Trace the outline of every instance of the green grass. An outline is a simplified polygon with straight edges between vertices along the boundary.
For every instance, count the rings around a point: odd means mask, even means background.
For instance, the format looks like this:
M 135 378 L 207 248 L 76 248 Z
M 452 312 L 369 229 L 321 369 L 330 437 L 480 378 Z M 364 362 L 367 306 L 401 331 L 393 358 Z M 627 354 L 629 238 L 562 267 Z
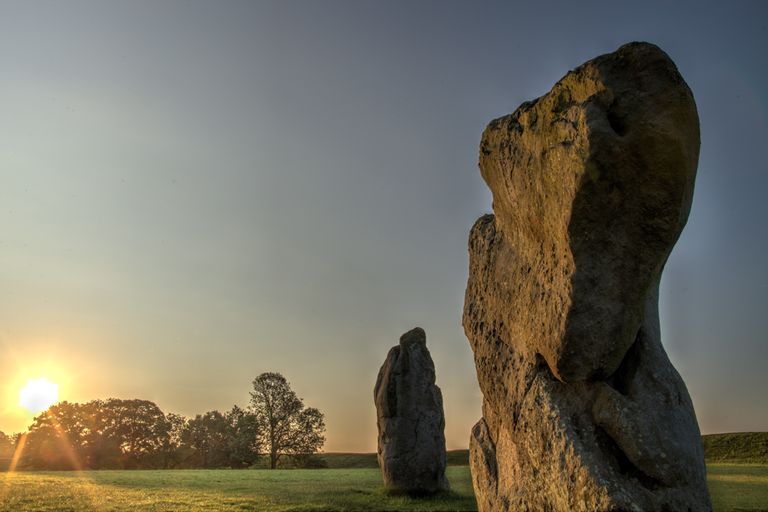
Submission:
M 716 463 L 708 465 L 708 483 L 715 511 L 751 512 L 768 511 L 768 466 L 755 464 L 725 464 Z
M 53 472 L 23 472 L 0 474 L 0 512 L 34 511 L 38 512 L 143 511 L 242 511 L 255 510 L 269 512 L 389 511 L 394 512 L 423 511 L 476 511 L 468 466 L 450 466 L 447 471 L 452 487 L 452 493 L 424 499 L 388 496 L 383 490 L 379 470 L 371 468 L 307 470 L 184 470 Z M 755 512 L 768 510 L 768 465 L 710 464 L 708 468 L 710 490 L 716 512 Z
M 452 492 L 429 499 L 389 496 L 383 491 L 379 469 L 267 470 L 194 470 L 47 472 L 19 472 L 0 475 L 0 512 L 29 511 L 52 512 L 119 511 L 241 511 L 254 510 L 270 512 L 391 511 L 475 511 L 476 507 L 467 467 L 450 467 L 447 471 L 452 487 Z

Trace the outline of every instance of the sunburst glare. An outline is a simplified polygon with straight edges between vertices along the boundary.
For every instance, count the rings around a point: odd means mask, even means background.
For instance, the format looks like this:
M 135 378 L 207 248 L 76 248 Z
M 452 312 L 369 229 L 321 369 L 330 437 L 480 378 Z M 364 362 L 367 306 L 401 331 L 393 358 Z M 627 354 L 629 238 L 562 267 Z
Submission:
M 29 380 L 19 393 L 19 405 L 30 412 L 34 414 L 41 412 L 45 410 L 58 401 L 58 385 L 44 378 Z

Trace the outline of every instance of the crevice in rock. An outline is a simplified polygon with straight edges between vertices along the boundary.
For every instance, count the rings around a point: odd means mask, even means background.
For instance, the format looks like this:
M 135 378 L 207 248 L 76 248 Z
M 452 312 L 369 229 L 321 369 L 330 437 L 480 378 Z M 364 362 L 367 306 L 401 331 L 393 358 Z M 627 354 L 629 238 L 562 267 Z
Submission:
M 595 437 L 598 445 L 614 467 L 618 473 L 627 477 L 636 479 L 643 487 L 652 490 L 658 489 L 663 484 L 658 480 L 648 475 L 632 463 L 632 462 L 614 440 L 602 427 L 595 425 Z
M 611 375 L 605 379 L 605 383 L 623 395 L 627 397 L 630 393 L 630 388 L 640 363 L 641 349 L 641 345 L 643 342 L 643 333 L 641 328 L 636 335 L 634 343 L 630 346 L 617 370 Z
M 619 107 L 615 99 L 610 105 L 606 113 L 608 121 L 613 131 L 619 136 L 623 136 L 627 133 L 628 129 L 626 121 L 626 116 Z
M 386 397 L 389 416 L 396 416 L 398 411 L 397 406 L 397 380 L 392 374 L 387 384 Z M 392 363 L 392 367 L 396 369 L 400 353 L 399 347 L 395 347 L 393 350 L 394 357 Z

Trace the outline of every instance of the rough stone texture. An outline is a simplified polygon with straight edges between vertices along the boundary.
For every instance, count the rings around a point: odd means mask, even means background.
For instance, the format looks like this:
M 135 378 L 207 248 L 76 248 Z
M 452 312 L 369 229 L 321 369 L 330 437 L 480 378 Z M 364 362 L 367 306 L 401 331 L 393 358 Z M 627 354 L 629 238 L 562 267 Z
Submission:
M 483 393 L 483 417 L 473 429 L 470 443 L 472 475 L 480 511 L 711 511 L 698 426 L 688 392 L 661 345 L 658 314 L 658 287 L 663 266 L 687 219 L 691 205 L 700 140 L 698 118 L 692 94 L 668 56 L 650 43 L 633 43 L 588 62 L 564 76 L 544 97 L 523 104 L 514 113 L 490 122 L 482 137 L 479 168 L 493 195 L 493 214 L 480 218 L 470 232 L 470 265 L 463 324 L 474 353 L 478 379 Z
M 441 391 L 435 384 L 435 372 L 434 365 L 426 345 L 425 331 L 418 327 L 402 335 L 399 345 L 392 348 L 380 370 L 374 391 L 374 399 L 377 411 L 378 441 L 378 460 L 386 488 L 391 491 L 415 494 L 430 494 L 450 488 L 445 475 L 446 460 L 443 405 Z

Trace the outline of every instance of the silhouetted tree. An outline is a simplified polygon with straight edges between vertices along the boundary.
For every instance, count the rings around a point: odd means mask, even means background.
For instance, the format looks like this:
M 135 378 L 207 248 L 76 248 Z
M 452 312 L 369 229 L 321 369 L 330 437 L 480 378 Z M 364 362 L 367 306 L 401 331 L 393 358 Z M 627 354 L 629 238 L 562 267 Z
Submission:
M 291 388 L 287 380 L 280 373 L 263 373 L 254 379 L 251 395 L 251 408 L 260 427 L 258 438 L 260 445 L 269 452 L 270 469 L 276 468 L 279 458 L 283 455 L 296 456 L 300 457 L 317 452 L 322 446 L 325 440 L 324 434 L 325 428 L 323 414 L 316 408 L 305 408 L 303 402 Z
M 228 436 L 228 445 L 229 459 L 231 467 L 248 467 L 255 463 L 259 457 L 259 442 L 258 438 L 259 430 L 259 425 L 255 414 L 238 406 L 234 406 L 226 415 L 229 429 Z
M 162 439 L 160 450 L 162 461 L 162 468 L 167 469 L 176 466 L 181 460 L 182 434 L 187 422 L 186 418 L 178 414 L 172 413 L 165 414 L 166 422 L 165 426 L 166 432 Z
M 122 439 L 114 432 L 110 432 L 107 427 L 113 420 L 111 419 L 112 411 L 106 406 L 107 402 L 100 400 L 93 400 L 81 406 L 83 420 L 85 431 L 80 440 L 83 466 L 94 469 L 119 469 L 124 467 L 123 453 L 121 449 Z
M 17 467 L 27 469 L 115 469 L 189 467 L 247 467 L 253 465 L 268 450 L 271 468 L 276 467 L 281 455 L 290 456 L 295 464 L 306 467 L 318 465 L 321 461 L 313 456 L 323 444 L 325 427 L 322 414 L 315 408 L 306 408 L 280 374 L 268 373 L 256 378 L 251 396 L 251 406 L 246 409 L 235 406 L 228 412 L 211 411 L 188 420 L 177 414 L 165 414 L 153 401 L 119 399 L 95 400 L 83 404 L 60 402 L 37 416 L 23 437 L 24 449 Z M 0 431 L 0 465 L 9 463 L 21 438 L 20 434 L 11 439 Z
M 4 432 L 0 431 L 0 459 L 9 459 L 14 455 L 15 445 L 13 436 L 7 436 Z
M 88 435 L 87 406 L 82 404 L 70 403 L 65 401 L 52 406 L 47 410 L 35 417 L 27 435 L 25 445 L 20 464 L 21 467 L 52 469 L 79 469 L 83 467 L 85 439 Z
M 173 436 L 179 433 L 174 432 L 175 415 L 167 417 L 153 401 L 110 399 L 104 401 L 96 400 L 83 404 L 62 402 L 49 408 L 34 419 L 27 435 L 20 466 L 35 469 L 62 469 L 147 468 L 166 467 L 170 458 L 169 450 L 175 449 Z
M 127 468 L 148 467 L 162 467 L 162 449 L 167 443 L 167 439 L 170 433 L 170 427 L 165 415 L 156 404 L 150 401 L 134 399 L 133 400 L 109 399 L 102 403 L 103 417 L 102 432 L 104 437 L 117 442 L 123 457 L 123 467 Z
M 197 415 L 186 423 L 181 435 L 182 443 L 191 453 L 185 458 L 185 465 L 207 468 L 227 466 L 229 462 L 228 444 L 229 426 L 227 419 L 221 412 L 214 410 L 201 415 Z

